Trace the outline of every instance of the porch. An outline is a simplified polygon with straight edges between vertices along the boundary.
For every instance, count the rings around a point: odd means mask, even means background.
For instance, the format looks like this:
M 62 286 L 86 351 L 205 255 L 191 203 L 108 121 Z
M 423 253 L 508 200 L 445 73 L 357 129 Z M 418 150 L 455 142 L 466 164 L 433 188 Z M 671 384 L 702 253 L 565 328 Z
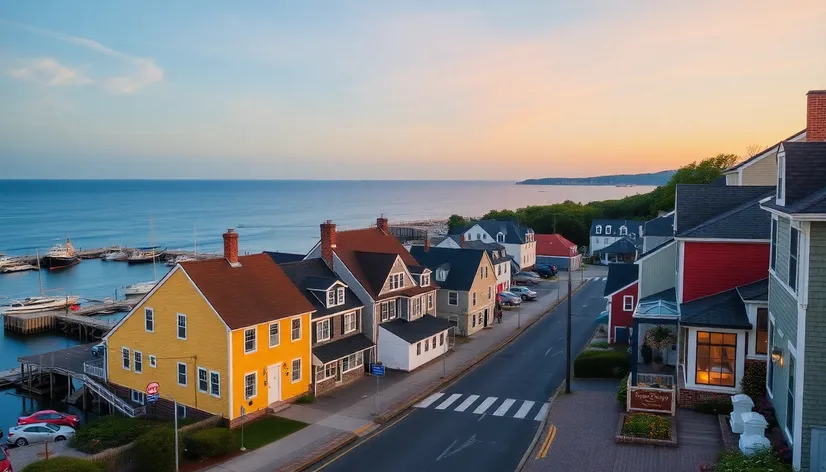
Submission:
M 677 366 L 679 362 L 679 323 L 680 317 L 679 306 L 674 302 L 664 299 L 648 300 L 642 299 L 638 305 L 633 315 L 632 358 L 631 386 L 644 386 L 676 390 L 676 380 Z

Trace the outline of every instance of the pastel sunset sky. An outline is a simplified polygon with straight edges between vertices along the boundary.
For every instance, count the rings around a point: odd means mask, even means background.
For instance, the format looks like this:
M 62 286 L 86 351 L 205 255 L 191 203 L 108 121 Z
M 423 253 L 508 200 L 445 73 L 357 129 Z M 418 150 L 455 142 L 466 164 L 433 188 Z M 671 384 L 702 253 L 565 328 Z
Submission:
M 820 0 L 567 1 L 434 0 L 418 1 L 130 1 L 4 1 L 0 17 L 0 178 L 160 178 L 455 179 L 505 179 L 660 171 L 723 152 L 743 154 L 748 145 L 770 145 L 805 128 L 805 91 L 826 88 L 826 2 Z

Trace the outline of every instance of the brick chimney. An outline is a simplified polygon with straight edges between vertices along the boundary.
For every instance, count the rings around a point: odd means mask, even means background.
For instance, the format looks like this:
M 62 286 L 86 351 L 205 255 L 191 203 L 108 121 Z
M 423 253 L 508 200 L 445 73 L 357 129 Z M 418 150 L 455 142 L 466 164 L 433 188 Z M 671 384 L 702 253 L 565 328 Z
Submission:
M 331 270 L 333 269 L 334 251 L 336 247 L 336 226 L 330 219 L 320 225 L 321 245 L 321 256 L 324 261 Z
M 807 142 L 822 142 L 826 141 L 826 90 L 815 90 L 807 92 Z
M 239 267 L 240 265 L 238 258 L 238 233 L 235 232 L 234 229 L 230 228 L 223 234 L 224 250 L 224 258 L 229 262 L 232 267 Z
M 427 252 L 428 252 L 431 246 L 430 239 L 426 237 L 424 244 L 424 251 Z
M 382 216 L 382 217 L 377 218 L 376 223 L 377 228 L 378 228 L 384 232 L 384 233 L 389 234 L 389 228 L 388 219 Z
M 462 235 L 460 235 L 459 245 L 462 249 L 465 245 L 465 237 L 463 233 Z

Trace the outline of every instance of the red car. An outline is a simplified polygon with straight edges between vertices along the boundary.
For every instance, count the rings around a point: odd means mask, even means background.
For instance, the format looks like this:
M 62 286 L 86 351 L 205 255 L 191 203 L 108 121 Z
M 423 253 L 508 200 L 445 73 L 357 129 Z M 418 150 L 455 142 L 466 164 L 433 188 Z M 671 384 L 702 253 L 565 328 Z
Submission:
M 0 448 L 0 472 L 13 472 L 13 468 L 10 460 L 8 450 L 4 444 Z
M 29 416 L 23 417 L 19 417 L 17 424 L 18 426 L 27 424 L 38 423 L 49 423 L 60 426 L 68 426 L 77 429 L 80 422 L 80 418 L 74 415 L 61 413 L 54 410 L 41 410 Z

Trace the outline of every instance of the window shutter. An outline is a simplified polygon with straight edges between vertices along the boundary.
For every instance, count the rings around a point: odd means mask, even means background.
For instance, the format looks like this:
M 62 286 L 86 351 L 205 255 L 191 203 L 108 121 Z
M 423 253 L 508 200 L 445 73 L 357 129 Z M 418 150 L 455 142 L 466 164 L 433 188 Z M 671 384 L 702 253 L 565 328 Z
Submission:
M 312 328 L 311 330 L 312 334 L 312 342 L 313 344 L 317 343 L 317 329 L 319 322 L 316 322 L 311 324 Z

